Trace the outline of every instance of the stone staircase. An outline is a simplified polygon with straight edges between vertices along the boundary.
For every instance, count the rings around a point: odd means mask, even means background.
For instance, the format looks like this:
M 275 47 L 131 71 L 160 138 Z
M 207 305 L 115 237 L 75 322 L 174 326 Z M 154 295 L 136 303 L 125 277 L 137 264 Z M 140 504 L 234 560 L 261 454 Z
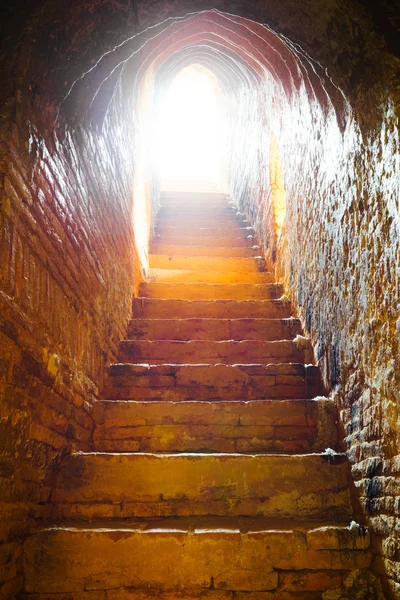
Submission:
M 93 452 L 72 454 L 64 459 L 52 498 L 52 523 L 40 526 L 24 544 L 25 598 L 48 600 L 144 600 L 152 597 L 167 600 L 273 600 L 347 598 L 346 591 L 355 571 L 369 567 L 369 537 L 361 528 L 348 529 L 352 516 L 346 455 L 323 452 L 327 448 L 337 448 L 335 406 L 321 395 L 318 367 L 314 366 L 310 343 L 303 337 L 300 322 L 291 316 L 291 308 L 280 286 L 267 271 L 250 225 L 222 195 L 164 193 L 150 255 L 151 279 L 140 286 L 140 297 L 134 299 L 128 339 L 121 342 L 119 364 L 110 365 L 105 399 L 96 403 Z

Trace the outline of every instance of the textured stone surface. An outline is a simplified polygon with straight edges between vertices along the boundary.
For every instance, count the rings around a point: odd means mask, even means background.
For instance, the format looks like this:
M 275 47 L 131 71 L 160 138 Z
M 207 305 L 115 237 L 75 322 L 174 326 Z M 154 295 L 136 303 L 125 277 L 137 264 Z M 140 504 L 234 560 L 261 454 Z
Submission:
M 173 298 L 203 300 L 226 299 L 247 300 L 254 300 L 279 299 L 283 294 L 283 289 L 281 285 L 273 283 L 261 284 L 250 284 L 242 283 L 232 284 L 218 283 L 214 284 L 202 283 L 150 283 L 144 282 L 140 284 L 139 295 L 144 298 Z
M 254 245 L 254 238 L 246 229 L 243 236 L 219 236 L 217 231 L 214 235 L 209 235 L 208 231 L 204 231 L 199 235 L 198 231 L 186 231 L 186 236 L 184 231 L 171 232 L 166 230 L 159 232 L 158 228 L 155 228 L 155 234 L 153 237 L 153 243 L 163 245 L 168 245 L 168 242 L 174 246 L 180 245 L 188 247 L 195 242 L 197 247 L 219 247 L 250 247 Z
M 296 576 L 301 583 L 296 589 L 309 591 L 313 575 L 307 572 L 310 566 L 327 572 L 322 576 L 327 588 L 339 583 L 347 572 L 367 566 L 370 558 L 367 550 L 357 550 L 348 554 L 332 551 L 329 547 L 316 550 L 307 548 L 305 532 L 281 529 L 241 532 L 240 528 L 224 527 L 213 531 L 210 527 L 198 528 L 188 532 L 185 526 L 169 529 L 167 521 L 160 529 L 137 529 L 134 524 L 118 530 L 110 528 L 57 528 L 41 532 L 26 541 L 25 548 L 25 568 L 29 578 L 27 592 L 80 592 L 92 590 L 132 587 L 133 598 L 143 588 L 150 587 L 162 594 L 169 590 L 185 588 L 189 598 L 191 590 L 194 597 L 200 596 L 204 588 L 238 591 L 277 590 L 287 590 L 295 579 L 294 570 L 303 572 L 303 578 Z M 61 578 L 54 578 L 54 572 L 63 573 Z M 317 580 L 314 574 L 314 589 L 318 589 Z M 119 598 L 116 590 L 111 596 Z
M 178 516 L 192 514 L 222 514 L 287 517 L 302 519 L 313 518 L 351 518 L 348 485 L 348 466 L 345 456 L 339 455 L 330 459 L 326 456 L 304 455 L 176 454 L 139 454 L 78 453 L 64 459 L 52 499 L 55 506 L 55 516 L 109 517 L 160 516 Z
M 147 318 L 256 318 L 287 318 L 291 316 L 291 307 L 287 299 L 254 301 L 252 300 L 184 300 L 178 299 L 171 301 L 161 298 L 134 298 L 132 302 L 132 312 L 134 317 Z
M 94 435 L 95 448 L 99 451 L 133 451 L 158 452 L 201 451 L 236 452 L 281 452 L 285 453 L 319 451 L 337 447 L 337 434 L 335 422 L 335 405 L 329 400 L 320 399 L 309 401 L 294 400 L 290 401 L 218 402 L 159 402 L 103 401 L 95 402 L 94 409 L 95 428 Z
M 264 193 L 241 202 L 264 244 L 269 269 L 276 263 L 276 273 L 287 283 L 293 303 L 297 304 L 302 322 L 310 333 L 326 386 L 334 391 L 341 409 L 341 421 L 353 469 L 358 498 L 364 517 L 379 537 L 398 537 L 396 526 L 398 499 L 390 469 L 381 472 L 383 464 L 393 465 L 399 452 L 398 342 L 399 276 L 397 266 L 399 259 L 398 182 L 399 148 L 395 117 L 389 100 L 379 126 L 368 135 L 361 136 L 359 123 L 350 117 L 342 133 L 333 115 L 320 121 L 315 115 L 315 127 L 307 118 L 300 101 L 298 106 L 288 110 L 278 134 L 286 192 L 286 220 L 282 231 L 278 233 L 272 214 L 270 181 L 266 175 L 263 184 Z M 385 590 L 391 598 L 397 596 L 398 571 L 393 568 L 385 546 L 378 550 L 381 559 L 380 577 L 390 580 Z M 238 167 L 233 196 L 238 199 L 243 198 L 243 169 Z M 265 175 L 264 165 L 269 159 L 266 151 L 257 168 Z M 259 102 L 266 104 L 265 91 L 260 90 Z M 318 176 L 315 176 L 314 159 L 318 155 Z M 248 174 L 249 188 L 253 185 L 253 175 Z M 304 133 L 305 122 L 309 122 L 308 135 Z
M 31 526 L 33 517 L 44 518 L 43 502 L 51 490 L 53 473 L 59 459 L 71 448 L 89 449 L 93 422 L 91 416 L 92 404 L 103 384 L 105 363 L 115 360 L 119 338 L 124 335 L 130 312 L 131 297 L 140 276 L 133 235 L 122 223 L 129 215 L 131 198 L 125 182 L 130 179 L 132 164 L 125 153 L 131 130 L 114 147 L 96 143 L 96 135 L 88 134 L 63 137 L 63 144 L 52 134 L 43 139 L 33 126 L 29 133 L 25 128 L 27 115 L 13 124 L 6 147 L 7 161 L 0 158 L 1 199 L 0 236 L 0 494 L 1 509 L 0 564 L 0 597 L 13 599 L 21 586 L 21 540 Z M 125 155 L 126 176 L 113 182 L 106 176 L 115 161 Z M 121 222 L 116 225 L 113 210 L 121 215 Z M 5 134 L 0 124 L 0 137 Z
M 273 278 L 270 273 L 241 273 L 225 271 L 222 279 L 221 276 L 221 271 L 208 271 L 204 270 L 200 272 L 195 270 L 181 269 L 166 269 L 150 268 L 149 279 L 151 282 L 162 283 L 201 283 L 214 284 L 222 281 L 228 284 L 248 283 L 253 284 L 267 284 L 272 282 Z
M 236 340 L 245 339 L 250 340 L 254 339 L 265 340 L 292 339 L 302 332 L 300 322 L 293 318 L 279 320 L 275 319 L 186 319 L 136 319 L 131 321 L 128 327 L 128 339 L 189 340 L 197 339 L 202 340 Z
M 196 246 L 204 246 L 207 239 L 207 246 L 214 248 L 220 247 L 229 248 L 237 247 L 241 248 L 246 247 L 252 247 L 254 243 L 255 230 L 250 226 L 240 227 L 240 243 L 237 243 L 237 231 L 231 231 L 231 235 L 224 234 L 221 236 L 221 229 L 212 225 L 204 228 L 191 228 L 190 233 L 186 229 L 186 234 L 182 229 L 171 226 L 161 228 L 156 226 L 154 229 L 154 236 L 150 247 L 160 242 L 161 246 L 166 246 L 170 245 L 177 246 L 181 245 L 187 248 L 192 248 L 194 242 Z M 165 242 L 161 243 L 160 237 L 165 238 Z M 176 245 L 172 242 L 177 239 Z M 209 242 L 216 240 L 215 244 Z
M 104 394 L 107 399 L 129 399 L 200 400 L 212 399 L 219 400 L 246 400 L 272 398 L 312 398 L 320 393 L 320 382 L 318 368 L 312 365 L 288 363 L 278 364 L 239 364 L 235 365 L 215 364 L 171 364 L 117 364 L 110 366 L 108 381 Z
M 150 267 L 165 269 L 180 269 L 203 270 L 244 273 L 252 273 L 256 274 L 265 271 L 265 264 L 263 259 L 257 259 L 246 257 L 233 257 L 233 248 L 228 244 L 224 249 L 228 256 L 218 256 L 219 250 L 210 244 L 205 248 L 201 245 L 197 246 L 197 239 L 192 239 L 193 246 L 190 246 L 192 252 L 197 252 L 201 255 L 198 257 L 185 254 L 188 252 L 185 245 L 179 244 L 175 247 L 171 245 L 172 254 L 150 254 L 149 259 Z M 211 252 L 212 256 L 204 256 L 199 253 Z M 179 249 L 180 254 L 174 253 L 174 248 Z M 223 278 L 218 281 L 223 281 Z
M 191 340 L 187 341 L 175 340 L 125 340 L 120 343 L 119 357 L 121 362 L 134 363 L 163 364 L 167 363 L 178 364 L 252 364 L 263 363 L 267 364 L 280 363 L 299 363 L 310 364 L 313 359 L 310 345 L 300 344 L 295 341 L 287 340 L 261 341 L 260 340 L 246 340 L 230 341 Z

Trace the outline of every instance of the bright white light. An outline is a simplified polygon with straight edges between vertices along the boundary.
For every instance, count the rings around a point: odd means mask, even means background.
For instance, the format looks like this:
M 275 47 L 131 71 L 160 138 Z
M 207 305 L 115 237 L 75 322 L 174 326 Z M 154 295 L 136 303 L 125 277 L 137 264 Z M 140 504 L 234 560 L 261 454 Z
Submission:
M 212 182 L 219 188 L 221 176 L 221 158 L 226 132 L 226 125 L 221 106 L 221 100 L 215 79 L 207 70 L 200 66 L 194 65 L 184 69 L 175 77 L 163 99 L 160 107 L 157 134 L 158 156 L 159 167 L 162 180 L 162 187 L 167 187 L 170 180 L 179 180 L 187 183 L 191 180 L 205 183 Z

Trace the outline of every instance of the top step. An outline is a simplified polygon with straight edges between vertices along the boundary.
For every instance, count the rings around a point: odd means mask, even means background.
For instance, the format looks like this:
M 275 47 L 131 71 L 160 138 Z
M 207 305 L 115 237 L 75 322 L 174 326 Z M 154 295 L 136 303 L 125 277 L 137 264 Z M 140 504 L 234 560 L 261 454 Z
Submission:
M 181 204 L 186 205 L 191 204 L 198 205 L 211 204 L 216 203 L 214 204 L 228 205 L 228 196 L 222 193 L 200 192 L 189 192 L 169 191 L 165 191 L 160 193 L 160 199 L 161 205 L 171 204 Z

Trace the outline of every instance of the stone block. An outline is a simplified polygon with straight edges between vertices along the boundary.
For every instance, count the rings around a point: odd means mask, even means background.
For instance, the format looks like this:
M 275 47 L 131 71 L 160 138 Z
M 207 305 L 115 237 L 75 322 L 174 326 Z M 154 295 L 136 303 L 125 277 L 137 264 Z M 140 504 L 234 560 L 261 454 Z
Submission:
M 282 571 L 279 575 L 279 589 L 280 589 L 290 592 L 306 592 L 325 591 L 329 589 L 334 589 L 338 587 L 342 584 L 344 571 L 325 571 L 321 570 L 316 572 L 308 571 Z
M 140 298 L 150 298 L 200 300 L 271 300 L 281 298 L 283 291 L 283 287 L 279 284 L 274 283 L 260 284 L 249 284 L 243 283 L 233 284 L 215 283 L 217 284 L 199 283 L 140 283 L 139 292 Z
M 28 593 L 81 593 L 85 590 L 118 590 L 122 588 L 134 588 L 122 594 L 122 598 L 152 590 L 150 597 L 157 592 L 161 596 L 176 593 L 178 598 L 184 593 L 200 597 L 209 590 L 220 600 L 214 590 L 242 592 L 264 592 L 272 589 L 278 594 L 319 590 L 325 581 L 328 588 L 345 572 L 369 566 L 370 554 L 361 551 L 343 552 L 307 549 L 304 533 L 288 530 L 262 530 L 245 533 L 231 525 L 222 522 L 217 529 L 204 525 L 203 529 L 188 530 L 176 521 L 173 530 L 166 520 L 143 529 L 125 523 L 123 528 L 105 528 L 81 527 L 44 530 L 26 540 L 24 558 Z
M 132 307 L 133 317 L 146 318 L 254 318 L 289 318 L 291 314 L 290 304 L 279 300 L 194 300 L 174 299 L 152 298 L 133 298 L 132 303 Z
M 348 472 L 345 457 L 337 456 L 334 463 L 328 463 L 322 455 L 308 455 L 180 454 L 130 454 L 78 453 L 65 458 L 62 465 L 53 498 L 55 504 L 74 506 L 75 515 L 82 509 L 82 516 L 87 515 L 103 517 L 105 507 L 112 512 L 112 507 L 124 508 L 125 516 L 145 516 L 146 510 L 159 515 L 203 514 L 229 514 L 312 517 L 324 514 L 349 516 Z

